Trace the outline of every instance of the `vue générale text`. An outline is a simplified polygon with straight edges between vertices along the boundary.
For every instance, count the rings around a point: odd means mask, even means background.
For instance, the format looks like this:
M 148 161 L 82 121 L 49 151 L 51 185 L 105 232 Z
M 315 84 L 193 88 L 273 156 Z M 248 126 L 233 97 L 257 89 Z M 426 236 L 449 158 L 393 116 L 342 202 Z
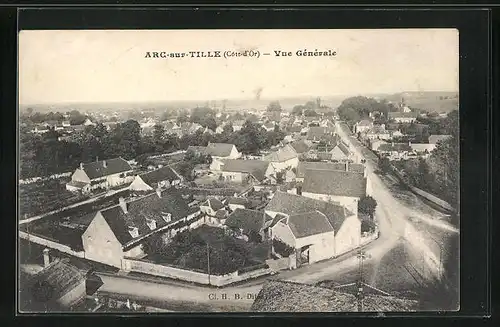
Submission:
M 337 56 L 337 51 L 329 49 L 325 50 L 320 50 L 316 49 L 312 50 L 306 49 L 300 49 L 295 51 L 275 50 L 268 52 L 262 52 L 259 50 L 221 50 L 199 51 L 176 52 L 160 51 L 146 51 L 144 58 L 205 58 L 235 58 L 239 57 L 260 58 L 261 56 L 284 57 L 291 57 L 295 56 L 300 57 L 333 57 Z

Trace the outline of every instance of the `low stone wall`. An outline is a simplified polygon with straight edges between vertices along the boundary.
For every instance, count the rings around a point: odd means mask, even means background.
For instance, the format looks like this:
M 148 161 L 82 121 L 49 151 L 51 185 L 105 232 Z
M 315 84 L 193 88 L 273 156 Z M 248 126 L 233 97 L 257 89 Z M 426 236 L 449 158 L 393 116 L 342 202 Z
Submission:
M 202 272 L 194 271 L 166 265 L 161 265 L 143 260 L 131 258 L 122 258 L 122 270 L 169 278 L 206 285 L 211 285 L 220 287 L 245 280 L 271 274 L 272 270 L 268 268 L 263 268 L 240 274 L 236 271 L 225 275 L 209 275 Z
M 45 246 L 49 248 L 55 249 L 61 252 L 73 255 L 74 256 L 82 258 L 85 258 L 85 254 L 83 251 L 79 252 L 74 251 L 70 247 L 56 242 L 40 236 L 35 235 L 31 233 L 29 234 L 23 231 L 19 231 L 19 237 L 34 243 Z
M 441 208 L 452 212 L 456 211 L 451 204 L 439 198 L 438 197 L 418 188 L 408 183 L 406 179 L 400 171 L 394 167 L 393 166 L 392 172 L 397 176 L 399 180 L 407 186 L 411 191 L 417 195 L 422 197 L 427 200 L 433 203 Z

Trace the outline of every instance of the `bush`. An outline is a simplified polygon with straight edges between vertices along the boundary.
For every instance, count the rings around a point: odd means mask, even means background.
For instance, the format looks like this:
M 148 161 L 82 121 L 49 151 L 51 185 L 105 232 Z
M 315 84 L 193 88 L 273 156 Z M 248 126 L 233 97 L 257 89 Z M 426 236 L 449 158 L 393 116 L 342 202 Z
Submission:
M 274 252 L 282 256 L 283 257 L 287 257 L 294 253 L 295 251 L 296 250 L 285 243 L 278 239 L 273 239 L 273 244 Z
M 364 233 L 364 232 L 371 233 L 375 231 L 375 224 L 373 220 L 369 219 L 362 219 L 361 222 L 361 232 Z

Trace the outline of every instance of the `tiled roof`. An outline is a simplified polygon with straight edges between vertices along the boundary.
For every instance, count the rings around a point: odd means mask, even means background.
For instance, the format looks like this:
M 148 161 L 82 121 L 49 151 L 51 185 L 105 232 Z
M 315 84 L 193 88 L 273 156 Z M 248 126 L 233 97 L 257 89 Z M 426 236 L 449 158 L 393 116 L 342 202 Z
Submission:
M 224 208 L 224 204 L 219 200 L 215 198 L 209 198 L 199 206 L 207 206 L 211 208 L 215 211 Z
M 274 162 L 284 162 L 292 159 L 297 158 L 297 154 L 292 146 L 288 145 L 285 146 L 277 151 L 270 154 L 264 157 L 264 160 Z
M 366 188 L 367 180 L 362 174 L 354 172 L 323 170 L 306 170 L 304 180 L 302 191 L 318 194 L 323 194 L 340 196 L 355 197 L 361 198 L 366 195 Z
M 368 120 L 362 120 L 358 122 L 357 125 L 360 126 L 368 126 L 372 125 L 372 121 Z
M 157 183 L 161 181 L 167 180 L 171 181 L 175 180 L 179 180 L 182 178 L 169 166 L 165 166 L 163 167 L 155 170 L 139 175 L 140 178 L 147 184 L 152 187 Z
M 191 151 L 195 153 L 204 154 L 205 154 L 206 150 L 206 147 L 202 146 L 189 146 L 187 149 L 187 151 Z
M 265 210 L 285 214 L 290 216 L 298 214 L 311 212 L 316 210 L 324 214 L 328 219 L 331 225 L 337 233 L 346 218 L 353 215 L 351 212 L 344 207 L 338 204 L 323 201 L 303 196 L 292 194 L 285 192 L 277 191 L 265 208 Z
M 356 299 L 353 295 L 334 291 L 329 289 L 314 286 L 310 285 L 278 280 L 268 280 L 259 292 L 251 308 L 251 311 L 258 312 L 353 312 L 357 311 L 357 303 Z
M 265 174 L 270 164 L 268 161 L 258 160 L 253 160 L 231 159 L 222 160 L 223 164 L 221 167 L 221 171 L 230 172 L 242 172 L 252 174 L 257 180 L 261 181 L 265 179 Z
M 172 222 L 183 218 L 194 212 L 198 208 L 190 208 L 187 202 L 177 190 L 170 189 L 162 193 L 161 199 L 154 193 L 127 203 L 127 213 L 125 213 L 119 205 L 114 206 L 100 211 L 106 221 L 121 244 L 125 245 L 133 239 L 129 232 L 129 226 L 137 227 L 139 232 L 139 237 L 150 232 L 146 219 L 154 219 L 158 228 L 167 224 L 162 217 L 170 212 Z
M 430 135 L 428 139 L 428 142 L 431 144 L 435 144 L 439 141 L 442 141 L 447 139 L 451 137 L 451 135 Z
M 213 156 L 224 157 L 226 157 L 230 155 L 232 150 L 234 146 L 233 144 L 221 143 L 209 143 L 206 148 L 206 154 Z
M 297 141 L 290 144 L 294 149 L 297 153 L 302 153 L 306 152 L 310 149 L 310 145 L 309 145 L 303 140 L 299 140 L 301 141 Z
M 412 150 L 411 146 L 407 143 L 384 143 L 379 146 L 377 150 L 380 151 L 384 151 L 391 152 L 395 151 L 396 152 L 408 151 L 412 151 Z
M 270 280 L 266 282 L 257 296 L 251 308 L 251 311 L 260 312 L 358 312 L 356 295 L 321 287 L 279 280 Z M 410 312 L 418 310 L 418 302 L 413 300 L 398 298 L 391 296 L 383 296 L 366 294 L 363 300 L 363 312 Z
M 306 169 L 319 169 L 323 170 L 342 171 L 346 170 L 346 163 L 335 163 L 313 162 L 305 162 L 301 161 L 298 165 L 297 170 L 297 178 L 304 178 Z M 364 173 L 365 168 L 363 164 L 349 163 L 348 166 L 348 170 L 354 172 L 360 173 Z
M 83 169 L 87 175 L 91 180 L 94 179 L 125 172 L 132 170 L 131 166 L 129 165 L 127 161 L 120 157 L 121 158 L 116 158 L 112 159 L 99 161 L 83 164 Z
M 229 197 L 227 200 L 227 204 L 248 205 L 248 200 L 246 198 L 236 197 Z
M 216 211 L 215 216 L 216 218 L 220 219 L 224 219 L 227 215 L 228 212 L 224 209 L 220 209 Z
M 287 223 L 296 238 L 300 238 L 334 231 L 333 227 L 330 223 L 327 217 L 322 213 L 316 210 L 311 212 L 292 215 L 288 218 Z
M 50 299 L 46 302 L 51 302 L 57 300 L 80 284 L 86 277 L 78 268 L 70 264 L 68 259 L 57 259 L 48 266 L 35 275 L 30 278 L 21 286 L 23 295 L 30 297 L 34 295 L 34 288 L 39 283 L 43 283 L 49 286 L 52 292 Z
M 312 140 L 314 139 L 318 140 L 325 137 L 326 136 L 333 133 L 333 131 L 331 128 L 323 127 L 310 127 L 307 134 L 307 138 L 308 140 Z
M 234 212 L 229 215 L 225 223 L 228 227 L 235 228 L 240 228 L 247 233 L 251 231 L 260 232 L 264 227 L 265 223 L 273 219 L 263 211 L 259 211 L 246 209 L 237 208 Z

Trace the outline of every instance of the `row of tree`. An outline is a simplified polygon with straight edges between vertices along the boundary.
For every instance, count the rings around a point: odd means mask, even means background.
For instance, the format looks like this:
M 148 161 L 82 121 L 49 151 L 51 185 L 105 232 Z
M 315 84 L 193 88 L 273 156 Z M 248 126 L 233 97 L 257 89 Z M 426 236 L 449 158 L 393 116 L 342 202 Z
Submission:
M 278 129 L 269 132 L 258 125 L 247 121 L 241 130 L 235 132 L 230 125 L 226 126 L 222 134 L 213 134 L 205 133 L 200 129 L 196 133 L 179 136 L 167 133 L 162 125 L 156 125 L 152 135 L 141 135 L 141 129 L 139 123 L 133 120 L 129 120 L 123 123 L 119 123 L 110 131 L 101 123 L 91 126 L 87 126 L 83 131 L 76 133 L 68 140 L 59 140 L 60 133 L 52 130 L 42 135 L 33 134 L 29 132 L 29 128 L 22 129 L 20 135 L 20 169 L 21 179 L 39 176 L 46 176 L 57 173 L 71 171 L 82 162 L 90 162 L 97 158 L 104 159 L 114 158 L 119 156 L 129 160 L 154 154 L 170 152 L 185 149 L 190 145 L 199 146 L 206 146 L 209 142 L 216 143 L 231 143 L 236 145 L 239 151 L 246 153 L 256 153 L 279 143 L 286 135 Z
M 442 122 L 445 126 L 442 132 L 445 132 L 452 137 L 440 141 L 427 159 L 421 158 L 417 160 L 408 160 L 403 162 L 401 167 L 407 175 L 411 183 L 417 187 L 437 196 L 446 201 L 456 208 L 458 208 L 459 182 L 459 137 L 458 112 L 454 111 L 449 114 Z M 390 172 L 391 168 L 391 164 L 387 158 L 380 158 L 379 163 L 380 169 L 385 172 Z
M 34 112 L 32 108 L 27 108 L 25 113 L 21 114 L 21 121 L 22 121 L 28 124 L 38 124 L 51 121 L 55 121 L 61 123 L 65 120 L 69 121 L 70 125 L 79 125 L 83 124 L 88 117 L 77 110 L 74 110 L 67 112 L 64 114 L 60 112 L 50 112 L 46 113 Z
M 337 112 L 340 118 L 345 121 L 349 124 L 352 124 L 356 122 L 369 117 L 370 113 L 377 112 L 381 114 L 381 123 L 385 123 L 387 119 L 389 112 L 394 112 L 399 110 L 393 105 L 386 100 L 377 101 L 376 99 L 362 96 L 357 96 L 345 99 L 337 109 Z

